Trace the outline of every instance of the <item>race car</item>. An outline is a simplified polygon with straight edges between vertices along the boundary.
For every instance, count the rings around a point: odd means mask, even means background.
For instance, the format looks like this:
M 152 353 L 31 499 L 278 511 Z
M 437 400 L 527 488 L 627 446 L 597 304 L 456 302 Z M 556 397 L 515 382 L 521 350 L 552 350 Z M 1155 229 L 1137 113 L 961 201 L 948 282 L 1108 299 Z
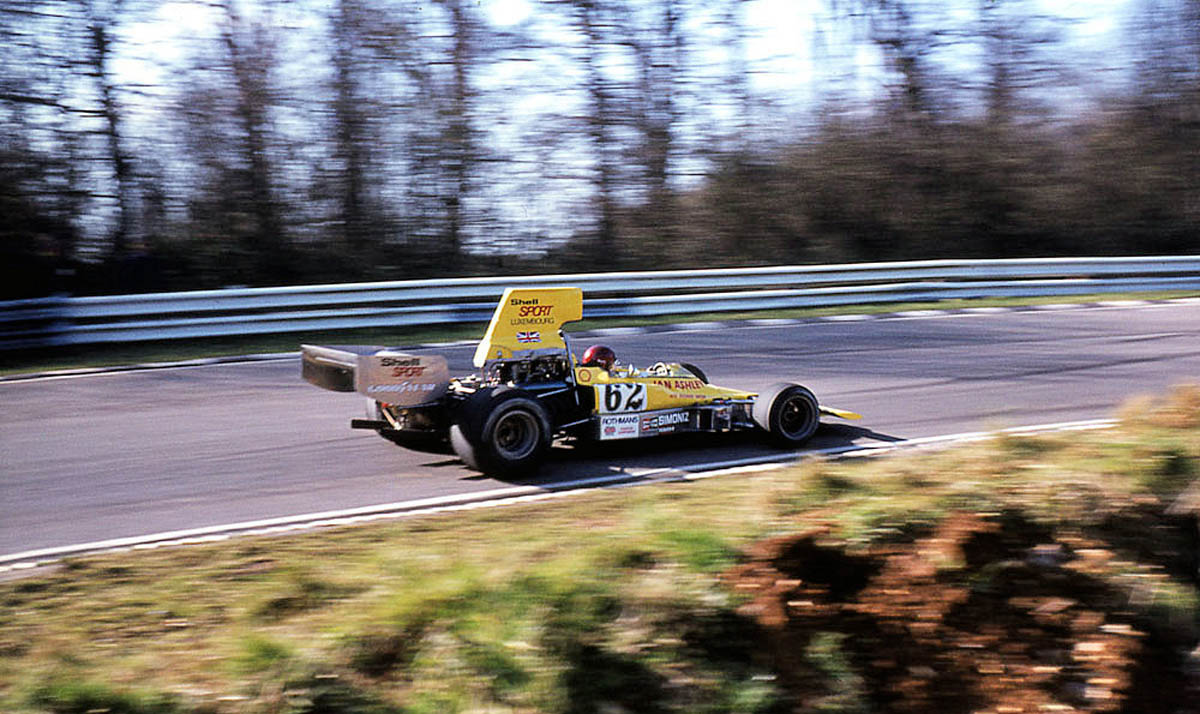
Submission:
M 446 358 L 374 348 L 360 352 L 308 345 L 302 345 L 302 377 L 312 384 L 338 392 L 359 392 L 367 397 L 367 418 L 351 420 L 351 428 L 371 429 L 393 442 L 415 450 L 454 453 L 472 469 L 498 477 L 527 476 L 536 471 L 556 438 L 565 437 L 603 442 L 690 432 L 725 432 L 758 429 L 786 448 L 800 445 L 814 435 L 822 415 L 858 420 L 859 414 L 820 405 L 810 389 L 795 383 L 779 383 L 760 393 L 712 385 L 700 368 L 687 363 L 659 362 L 643 370 L 617 363 L 612 350 L 596 344 L 576 359 L 563 326 L 582 319 L 583 297 L 580 288 L 549 287 L 506 289 L 474 354 L 475 374 L 451 378 Z

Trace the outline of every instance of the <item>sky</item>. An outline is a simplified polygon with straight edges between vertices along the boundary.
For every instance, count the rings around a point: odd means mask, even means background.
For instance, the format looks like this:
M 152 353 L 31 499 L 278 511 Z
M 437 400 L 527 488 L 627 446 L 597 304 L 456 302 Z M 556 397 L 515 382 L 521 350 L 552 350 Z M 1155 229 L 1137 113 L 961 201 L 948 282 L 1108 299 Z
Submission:
M 753 0 L 745 5 L 745 18 L 751 30 L 751 40 L 747 45 L 748 61 L 755 70 L 751 80 L 758 89 L 773 90 L 796 89 L 823 78 L 821 50 L 813 45 L 818 21 L 826 13 L 824 0 Z M 124 52 L 115 63 L 119 74 L 140 78 L 152 86 L 162 80 L 165 69 L 183 62 L 189 49 L 187 39 L 213 35 L 218 11 L 209 4 L 186 0 L 164 1 L 151 16 L 124 30 L 134 49 Z M 1121 20 L 1133 0 L 1031 0 L 1041 12 L 1067 20 L 1064 41 L 1082 53 L 1105 57 L 1120 45 Z M 493 25 L 502 28 L 517 25 L 533 16 L 536 0 L 479 0 L 479 6 Z M 869 71 L 879 63 L 871 47 L 854 47 L 844 38 L 828 38 L 824 52 L 851 53 L 855 67 Z M 949 13 L 974 14 L 975 0 L 966 0 L 958 11 L 949 2 L 946 7 Z M 314 21 L 298 14 L 281 20 L 290 25 Z

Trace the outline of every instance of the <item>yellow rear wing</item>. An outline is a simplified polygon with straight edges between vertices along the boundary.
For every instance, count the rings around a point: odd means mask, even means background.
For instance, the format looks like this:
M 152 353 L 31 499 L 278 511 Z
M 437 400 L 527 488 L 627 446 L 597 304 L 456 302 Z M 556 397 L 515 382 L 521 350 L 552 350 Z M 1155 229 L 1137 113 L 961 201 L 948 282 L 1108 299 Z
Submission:
M 565 324 L 582 319 L 582 292 L 580 288 L 556 287 L 552 288 L 510 288 L 505 291 L 495 311 L 485 334 L 477 348 L 473 362 L 476 367 L 482 367 L 490 360 L 521 359 L 560 354 L 568 349 L 560 331 Z

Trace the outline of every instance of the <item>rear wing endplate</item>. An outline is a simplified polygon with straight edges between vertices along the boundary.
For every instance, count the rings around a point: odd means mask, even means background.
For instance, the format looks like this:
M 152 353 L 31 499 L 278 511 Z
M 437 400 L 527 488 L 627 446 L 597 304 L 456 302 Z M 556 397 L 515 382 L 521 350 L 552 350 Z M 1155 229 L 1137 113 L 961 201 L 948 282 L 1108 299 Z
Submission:
M 397 406 L 415 406 L 436 402 L 444 396 L 449 387 L 450 377 L 446 359 L 438 355 L 414 355 L 377 348 L 368 355 L 329 347 L 301 345 L 301 365 L 303 378 L 310 383 L 328 390 L 342 392 L 358 392 L 378 401 Z

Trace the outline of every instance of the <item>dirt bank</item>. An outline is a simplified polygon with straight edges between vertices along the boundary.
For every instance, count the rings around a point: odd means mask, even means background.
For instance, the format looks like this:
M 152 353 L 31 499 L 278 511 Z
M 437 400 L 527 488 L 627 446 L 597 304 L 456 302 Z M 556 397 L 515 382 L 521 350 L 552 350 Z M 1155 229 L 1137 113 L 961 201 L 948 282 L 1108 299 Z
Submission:
M 760 542 L 747 552 L 748 561 L 724 575 L 729 585 L 750 597 L 739 611 L 763 628 L 767 654 L 796 711 L 877 710 L 896 712 L 1200 712 L 1200 690 L 1196 671 L 1197 617 L 1193 602 L 1171 600 L 1172 583 L 1196 584 L 1196 521 L 1169 515 L 1157 503 L 1147 502 L 1120 507 L 1100 525 L 1080 532 L 1052 532 L 1014 511 L 1002 513 L 957 513 L 911 541 L 855 551 L 830 540 L 822 529 Z

